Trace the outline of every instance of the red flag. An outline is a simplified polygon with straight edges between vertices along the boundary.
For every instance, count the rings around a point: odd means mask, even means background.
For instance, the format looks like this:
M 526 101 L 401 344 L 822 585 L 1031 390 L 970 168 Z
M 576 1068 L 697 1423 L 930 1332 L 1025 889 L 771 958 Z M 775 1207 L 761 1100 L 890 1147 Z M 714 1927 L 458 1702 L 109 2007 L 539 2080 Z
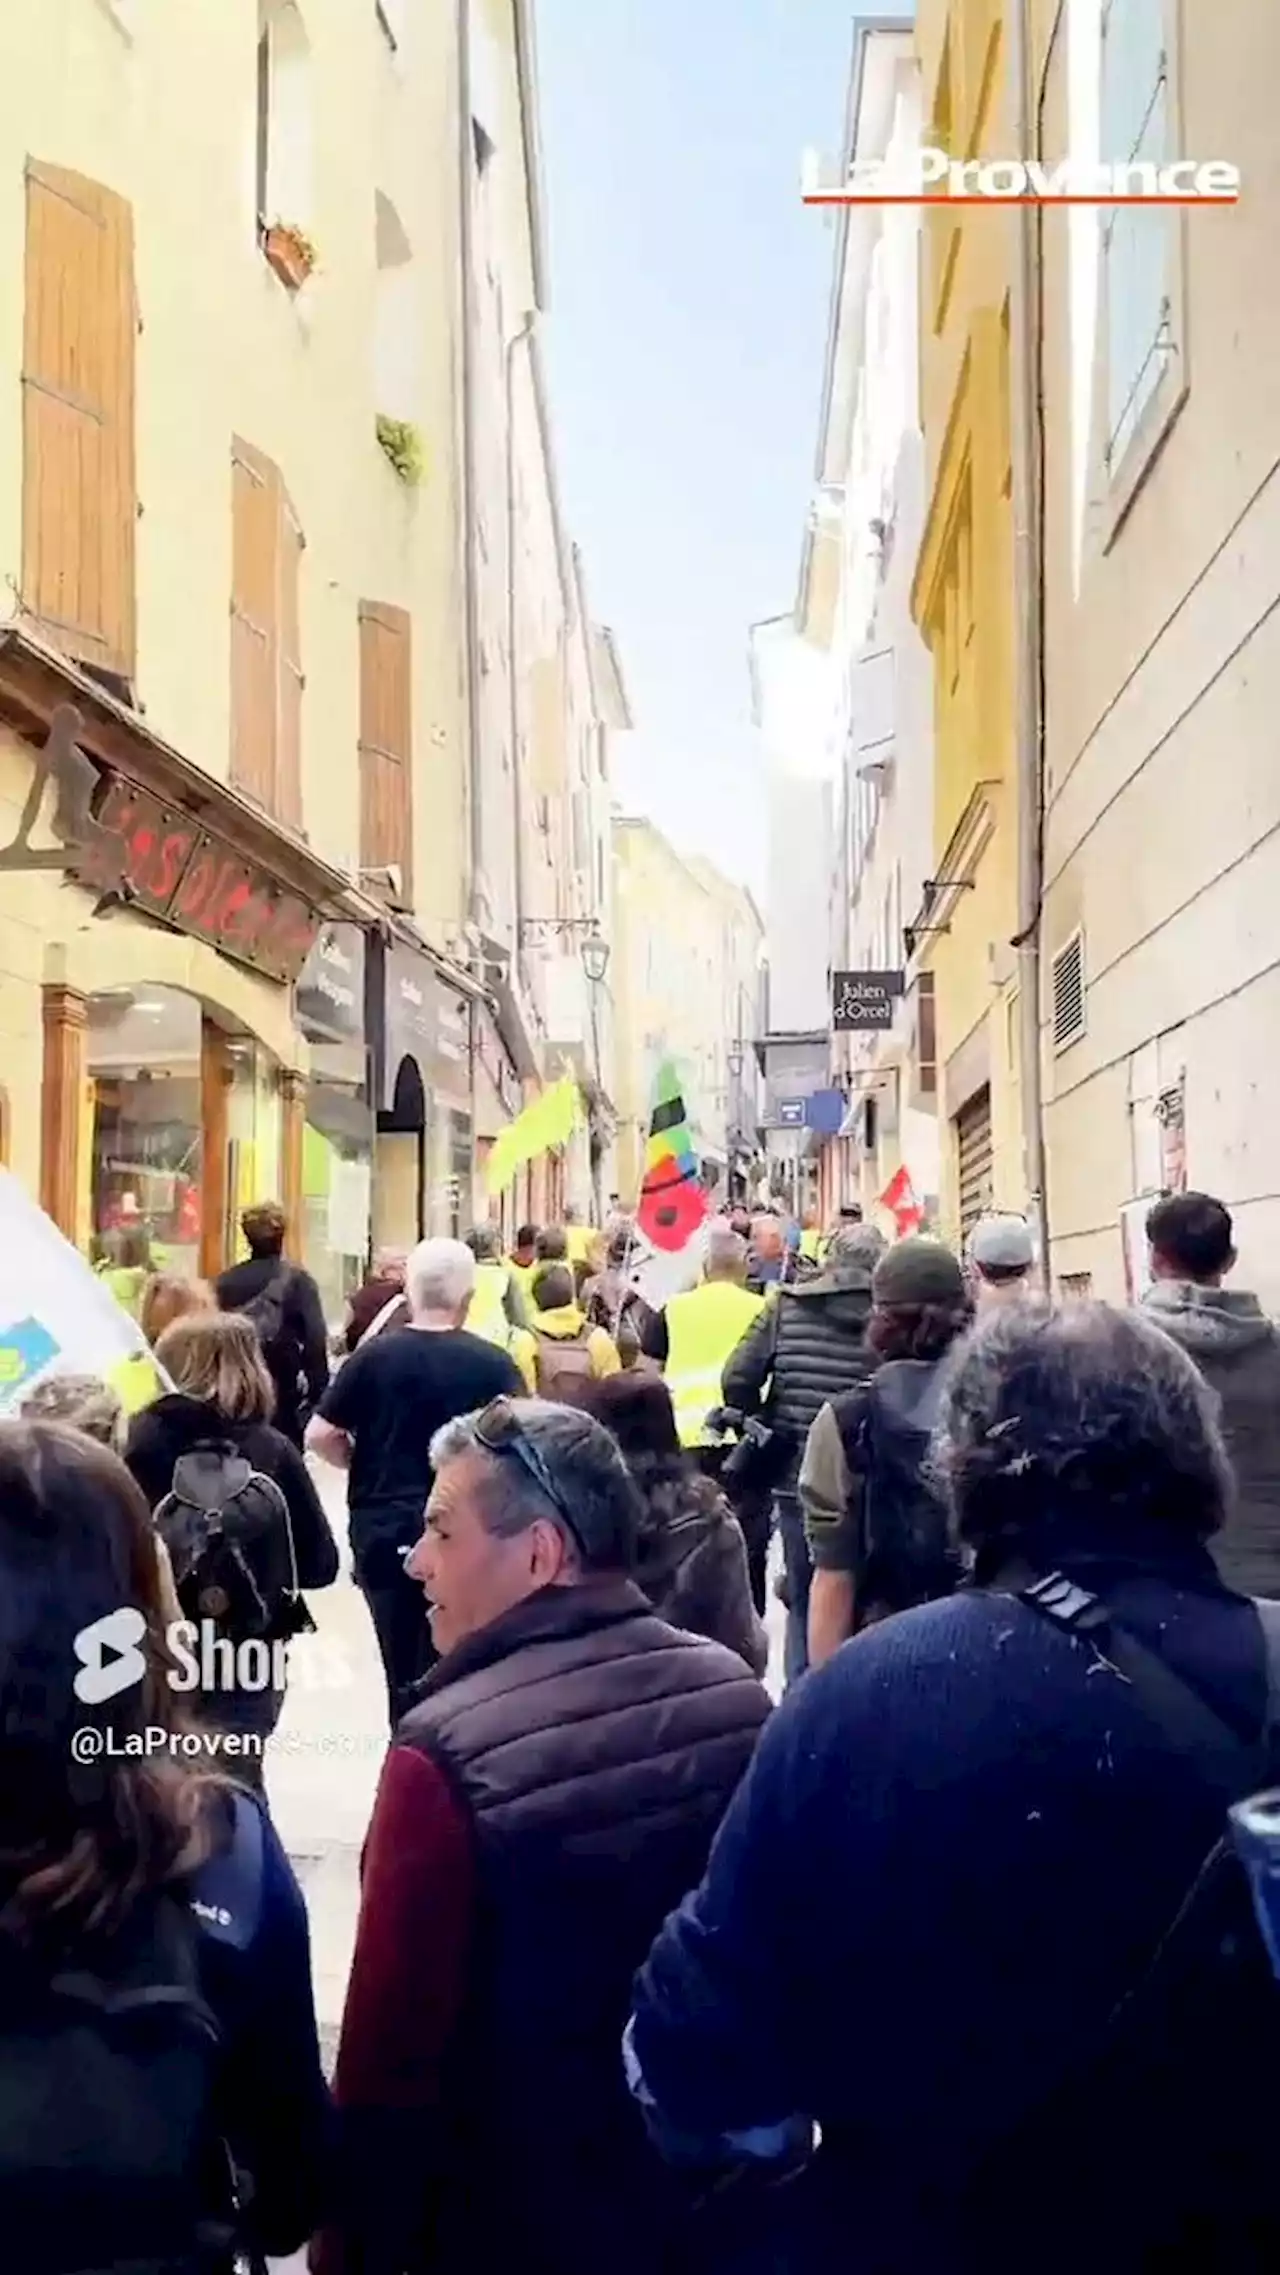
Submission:
M 879 1205 L 894 1216 L 898 1237 L 903 1238 L 917 1233 L 923 1220 L 923 1207 L 915 1191 L 909 1171 L 904 1163 L 896 1173 L 879 1198 Z

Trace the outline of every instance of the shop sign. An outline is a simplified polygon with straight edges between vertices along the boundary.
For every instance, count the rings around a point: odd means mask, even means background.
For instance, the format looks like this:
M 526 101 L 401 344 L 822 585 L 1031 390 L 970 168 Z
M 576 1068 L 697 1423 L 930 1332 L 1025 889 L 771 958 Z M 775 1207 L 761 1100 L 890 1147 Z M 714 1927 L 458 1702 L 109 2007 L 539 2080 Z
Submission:
M 133 902 L 177 929 L 204 940 L 226 956 L 281 981 L 296 981 L 314 944 L 321 922 L 320 913 L 299 897 L 280 888 L 264 870 L 237 855 L 224 842 L 119 777 L 109 776 L 106 796 L 98 812 L 92 841 L 72 850 L 71 871 L 82 883 L 106 891 L 127 887 Z
M 805 1128 L 807 1100 L 803 1098 L 787 1098 L 779 1100 L 777 1108 L 777 1122 L 780 1127 L 800 1129 Z
M 365 935 L 357 925 L 336 924 L 323 926 L 297 983 L 296 1008 L 298 1023 L 309 1040 L 363 1043 L 365 1027 Z
M 396 1079 L 401 1062 L 407 1057 L 416 1061 L 425 1086 L 429 1085 L 437 1038 L 437 994 L 434 971 L 425 956 L 399 945 L 388 944 L 384 951 L 383 1042 L 383 1100 L 388 1110 L 394 1102 Z
M 893 1027 L 897 1001 L 904 995 L 906 974 L 901 970 L 836 971 L 832 976 L 832 1025 L 835 1032 L 889 1030 Z

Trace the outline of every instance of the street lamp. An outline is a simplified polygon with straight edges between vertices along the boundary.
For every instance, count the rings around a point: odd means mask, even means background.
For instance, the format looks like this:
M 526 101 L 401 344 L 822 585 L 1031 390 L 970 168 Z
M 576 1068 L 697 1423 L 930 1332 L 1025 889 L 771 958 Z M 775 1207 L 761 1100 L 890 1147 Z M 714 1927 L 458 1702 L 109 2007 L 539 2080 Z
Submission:
M 607 972 L 611 953 L 609 943 L 597 934 L 590 934 L 582 940 L 580 951 L 582 963 L 587 980 L 594 986 L 603 983 Z

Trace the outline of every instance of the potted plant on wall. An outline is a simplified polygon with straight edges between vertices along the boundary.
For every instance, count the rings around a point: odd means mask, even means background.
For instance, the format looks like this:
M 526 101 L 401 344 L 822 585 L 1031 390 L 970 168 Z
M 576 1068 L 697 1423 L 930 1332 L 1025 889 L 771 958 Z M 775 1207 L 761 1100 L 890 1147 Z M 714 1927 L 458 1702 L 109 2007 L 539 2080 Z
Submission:
M 295 293 L 300 290 L 314 271 L 317 264 L 317 253 L 313 242 L 304 230 L 296 224 L 278 220 L 266 228 L 263 239 L 263 249 L 267 261 L 286 288 Z
M 421 434 L 414 422 L 379 413 L 376 422 L 377 439 L 394 470 L 405 485 L 413 488 L 421 484 L 425 471 L 425 456 Z

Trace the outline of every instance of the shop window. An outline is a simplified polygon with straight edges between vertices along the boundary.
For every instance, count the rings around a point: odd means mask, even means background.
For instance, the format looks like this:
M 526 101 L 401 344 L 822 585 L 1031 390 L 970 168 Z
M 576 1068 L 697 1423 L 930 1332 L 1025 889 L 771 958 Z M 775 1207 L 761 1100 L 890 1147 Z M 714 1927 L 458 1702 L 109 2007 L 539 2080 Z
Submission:
M 302 828 L 302 741 L 301 564 L 305 538 L 277 466 L 238 437 L 232 444 L 231 781 L 287 826 Z
M 1117 520 L 1132 496 L 1186 393 L 1182 219 L 1176 209 L 1151 202 L 1114 206 L 1102 216 L 1101 244 L 1106 336 L 1105 468 Z M 1101 24 L 1101 157 L 1133 168 L 1135 180 L 1149 180 L 1177 149 L 1175 73 L 1178 12 L 1165 0 L 1104 0 Z
M 395 906 L 412 907 L 413 829 L 412 788 L 412 656 L 411 619 L 404 610 L 379 603 L 361 602 L 359 612 L 360 644 L 360 724 L 361 870 L 365 880 Z
M 50 642 L 103 676 L 117 694 L 130 695 L 135 665 L 135 356 L 136 334 L 132 209 L 116 192 L 76 174 L 29 159 L 26 169 L 25 312 L 23 358 L 23 486 L 21 607 Z
M 157 987 L 97 994 L 89 999 L 86 1056 L 91 1088 L 88 1105 L 92 1117 L 90 1218 L 91 1240 L 99 1252 L 109 1252 L 131 1234 L 141 1237 L 155 1266 L 192 1276 L 198 1274 L 202 1231 L 202 1179 L 201 1006 L 195 997 L 176 990 Z

